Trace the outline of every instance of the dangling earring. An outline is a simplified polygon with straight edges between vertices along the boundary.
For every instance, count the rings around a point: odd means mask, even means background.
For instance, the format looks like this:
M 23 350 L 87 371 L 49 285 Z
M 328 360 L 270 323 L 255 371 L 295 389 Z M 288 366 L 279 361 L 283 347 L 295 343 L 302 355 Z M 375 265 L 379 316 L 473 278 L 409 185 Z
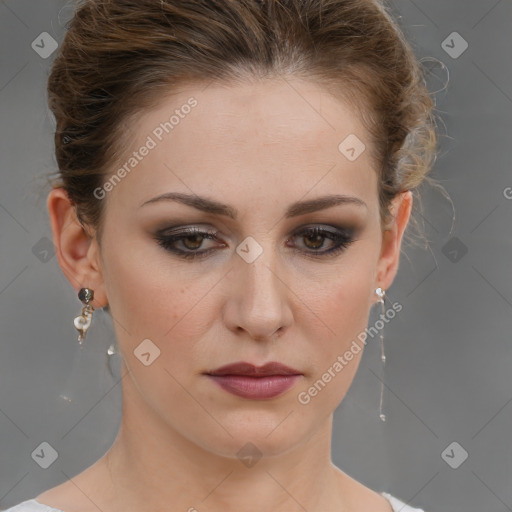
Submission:
M 107 350 L 107 365 L 109 372 L 115 379 L 119 379 L 121 377 L 114 371 L 114 367 L 115 359 L 116 357 L 120 358 L 120 354 L 116 343 L 112 343 Z
M 81 346 L 85 338 L 87 331 L 91 324 L 92 318 L 92 314 L 94 310 L 93 306 L 88 303 L 93 300 L 94 294 L 93 290 L 88 288 L 81 288 L 78 293 L 78 297 L 84 305 L 82 308 L 82 311 L 80 315 L 74 318 L 74 325 L 79 333 L 78 338 L 79 343 Z
M 381 383 L 381 391 L 380 398 L 379 415 L 380 419 L 384 422 L 386 421 L 386 417 L 382 410 L 384 385 L 382 380 Z M 385 304 L 384 306 L 385 291 L 379 287 L 375 291 L 379 298 L 379 302 L 381 303 L 382 307 L 382 314 L 385 315 Z M 386 359 L 384 352 L 383 333 L 382 334 L 383 329 L 380 330 L 381 354 L 381 360 L 384 366 Z

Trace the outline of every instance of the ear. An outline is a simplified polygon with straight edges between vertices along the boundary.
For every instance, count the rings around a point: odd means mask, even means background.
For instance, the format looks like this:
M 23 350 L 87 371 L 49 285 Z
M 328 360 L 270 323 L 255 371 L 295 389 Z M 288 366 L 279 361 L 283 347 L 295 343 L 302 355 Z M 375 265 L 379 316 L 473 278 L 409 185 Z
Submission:
M 53 188 L 47 198 L 47 204 L 53 235 L 53 239 L 59 264 L 63 272 L 77 293 L 83 287 L 91 288 L 94 292 L 94 297 L 91 303 L 94 308 L 102 308 L 108 304 L 102 274 L 100 254 L 96 237 L 88 233 L 77 218 L 75 209 L 66 192 L 63 188 Z
M 377 270 L 377 285 L 386 290 L 390 287 L 396 275 L 399 265 L 401 245 L 405 229 L 409 221 L 412 208 L 413 198 L 411 190 L 399 194 L 391 201 L 390 210 L 393 218 L 388 228 L 383 233 L 381 252 L 378 263 Z

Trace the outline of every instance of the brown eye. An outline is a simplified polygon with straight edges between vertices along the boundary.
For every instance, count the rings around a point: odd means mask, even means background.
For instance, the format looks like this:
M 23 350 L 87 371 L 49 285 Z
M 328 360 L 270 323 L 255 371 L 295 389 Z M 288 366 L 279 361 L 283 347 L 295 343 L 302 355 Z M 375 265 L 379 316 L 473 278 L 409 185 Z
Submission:
M 196 258 L 205 256 L 216 249 L 212 248 L 201 251 L 197 250 L 201 248 L 205 239 L 217 239 L 217 232 L 213 231 L 203 231 L 196 228 L 189 228 L 167 235 L 162 234 L 158 234 L 155 238 L 159 244 L 166 250 L 184 258 Z M 185 250 L 179 247 L 180 243 Z
M 313 249 L 317 249 L 321 248 L 325 240 L 325 235 L 321 235 L 321 234 L 316 233 L 314 234 L 308 234 L 304 236 L 304 240 L 308 242 L 304 244 L 309 248 Z
M 200 235 L 195 235 L 184 237 L 182 239 L 183 245 L 188 249 L 194 250 L 199 249 L 204 239 L 205 238 Z M 187 242 L 191 240 L 193 240 L 192 245 Z
M 301 250 L 301 245 L 303 245 L 309 255 L 317 256 L 332 255 L 336 254 L 346 249 L 351 243 L 355 241 L 353 237 L 354 233 L 354 229 L 338 229 L 334 230 L 313 226 L 302 230 L 295 234 L 292 238 L 297 238 L 303 241 L 296 250 Z M 320 251 L 326 244 L 326 240 L 330 243 L 331 247 L 326 250 Z
M 331 255 L 333 256 L 344 250 L 354 241 L 354 229 L 322 228 L 318 226 L 304 228 L 289 239 L 299 239 L 301 243 L 293 243 L 294 249 L 308 256 L 319 257 Z M 203 231 L 194 227 L 173 231 L 169 234 L 157 234 L 154 239 L 167 251 L 173 253 L 182 258 L 201 258 L 206 256 L 217 249 L 217 247 L 200 250 L 206 239 L 218 240 L 217 231 Z M 219 242 L 219 247 L 225 247 L 225 243 Z M 327 244 L 331 244 L 329 248 L 321 251 Z

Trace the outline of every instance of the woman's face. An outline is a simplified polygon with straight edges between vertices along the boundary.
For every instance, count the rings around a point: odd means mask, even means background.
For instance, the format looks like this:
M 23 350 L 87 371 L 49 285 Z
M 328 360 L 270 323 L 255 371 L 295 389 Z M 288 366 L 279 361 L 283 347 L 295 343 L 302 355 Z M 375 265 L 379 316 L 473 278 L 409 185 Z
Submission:
M 97 291 L 108 299 L 121 352 L 141 400 L 137 402 L 146 421 L 156 420 L 186 439 L 210 451 L 232 457 L 249 441 L 265 454 L 285 452 L 312 436 L 326 421 L 348 391 L 363 352 L 353 349 L 350 361 L 343 357 L 364 330 L 371 307 L 376 301 L 375 287 L 389 287 L 396 271 L 401 230 L 386 245 L 380 227 L 377 181 L 364 128 L 350 107 L 315 84 L 287 78 L 236 85 L 189 86 L 143 115 L 134 127 L 134 143 L 112 175 L 111 185 L 95 192 L 107 204 L 100 263 L 103 282 Z M 248 377 L 214 379 L 206 373 L 235 362 L 248 362 L 256 366 L 275 361 L 297 370 L 298 377 L 268 377 L 256 383 Z M 187 201 L 157 198 L 166 194 L 181 194 Z M 346 201 L 330 201 L 335 196 L 346 196 Z M 191 227 L 204 234 L 183 233 Z M 325 385 L 308 392 L 321 379 Z M 307 233 L 307 228 L 317 228 L 322 231 Z

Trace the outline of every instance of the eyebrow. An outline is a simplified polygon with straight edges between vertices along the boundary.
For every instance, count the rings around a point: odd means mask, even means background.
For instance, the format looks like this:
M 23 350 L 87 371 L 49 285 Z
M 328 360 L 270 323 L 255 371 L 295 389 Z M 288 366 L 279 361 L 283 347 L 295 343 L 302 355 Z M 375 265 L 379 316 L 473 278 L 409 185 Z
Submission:
M 226 216 L 232 219 L 236 220 L 238 213 L 236 209 L 230 206 L 212 199 L 195 195 L 173 192 L 160 195 L 144 202 L 140 207 L 162 201 L 174 201 L 197 209 L 207 213 Z M 290 218 L 340 205 L 353 205 L 362 206 L 368 208 L 365 202 L 358 197 L 345 195 L 328 195 L 309 200 L 295 202 L 288 207 L 285 214 L 285 218 Z

